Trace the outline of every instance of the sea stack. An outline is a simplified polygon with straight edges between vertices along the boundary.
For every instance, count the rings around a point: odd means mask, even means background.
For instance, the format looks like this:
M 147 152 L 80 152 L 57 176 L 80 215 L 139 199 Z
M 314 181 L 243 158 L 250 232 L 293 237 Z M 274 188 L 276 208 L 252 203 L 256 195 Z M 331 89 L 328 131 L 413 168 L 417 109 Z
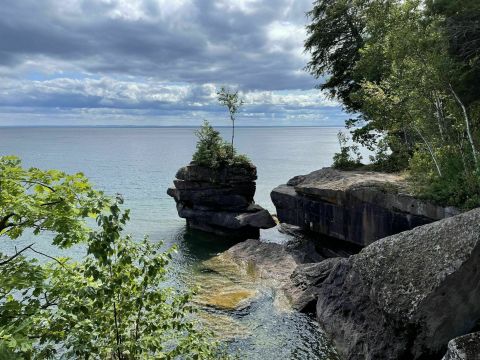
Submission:
M 185 218 L 189 227 L 224 236 L 230 236 L 238 238 L 259 238 L 260 229 L 267 229 L 275 226 L 276 224 L 269 212 L 253 202 L 254 198 L 257 176 L 256 167 L 252 165 L 243 165 L 225 166 L 218 168 L 211 168 L 198 165 L 193 162 L 188 165 L 179 169 L 174 180 L 174 187 L 168 189 L 167 194 L 175 199 L 179 216 Z

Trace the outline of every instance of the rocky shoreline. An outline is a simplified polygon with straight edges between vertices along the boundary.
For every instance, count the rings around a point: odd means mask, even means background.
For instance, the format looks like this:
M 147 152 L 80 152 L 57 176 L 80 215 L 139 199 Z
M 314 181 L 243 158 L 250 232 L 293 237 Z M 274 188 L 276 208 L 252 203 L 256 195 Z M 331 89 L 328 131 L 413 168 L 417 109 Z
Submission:
M 279 229 L 292 235 L 292 240 L 284 244 L 270 243 L 253 238 L 239 243 L 217 257 L 223 262 L 230 262 L 274 288 L 288 300 L 292 309 L 313 314 L 334 345 L 341 358 L 346 360 L 379 359 L 428 359 L 461 360 L 480 359 L 480 339 L 478 331 L 480 316 L 480 208 L 462 214 L 455 208 L 440 207 L 414 197 L 408 190 L 405 179 L 398 175 L 363 172 L 343 172 L 327 168 L 304 176 L 299 176 L 273 190 L 271 195 L 281 222 Z M 258 234 L 258 229 L 272 227 L 272 222 L 241 223 L 242 214 L 256 214 L 260 218 L 271 219 L 270 214 L 253 203 L 255 172 L 223 174 L 212 173 L 208 179 L 198 167 L 191 165 L 180 170 L 175 181 L 175 189 L 169 189 L 169 194 L 175 198 L 179 215 L 186 218 L 190 226 L 209 231 L 231 234 L 239 230 L 243 235 Z M 225 219 L 233 217 L 238 221 L 232 226 L 230 221 L 211 221 L 216 216 Z M 250 213 L 251 208 L 259 209 Z

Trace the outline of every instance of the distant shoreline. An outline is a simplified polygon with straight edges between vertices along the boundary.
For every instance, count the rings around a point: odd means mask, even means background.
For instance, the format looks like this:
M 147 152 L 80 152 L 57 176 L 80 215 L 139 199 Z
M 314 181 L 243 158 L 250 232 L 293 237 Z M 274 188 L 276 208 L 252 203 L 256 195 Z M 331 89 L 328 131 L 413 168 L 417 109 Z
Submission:
M 145 128 L 145 129 L 154 128 L 171 128 L 186 129 L 197 128 L 201 125 L 196 126 L 192 125 L 185 126 L 175 125 L 167 125 L 163 126 L 157 125 L 147 125 L 143 126 L 139 125 L 0 125 L 0 129 L 11 129 L 44 128 L 113 128 L 136 128 L 140 129 Z M 339 126 L 331 125 L 250 125 L 248 126 L 237 126 L 234 128 L 304 128 L 341 128 L 344 126 L 338 125 Z M 223 126 L 215 126 L 215 128 L 231 128 L 231 126 L 221 125 Z

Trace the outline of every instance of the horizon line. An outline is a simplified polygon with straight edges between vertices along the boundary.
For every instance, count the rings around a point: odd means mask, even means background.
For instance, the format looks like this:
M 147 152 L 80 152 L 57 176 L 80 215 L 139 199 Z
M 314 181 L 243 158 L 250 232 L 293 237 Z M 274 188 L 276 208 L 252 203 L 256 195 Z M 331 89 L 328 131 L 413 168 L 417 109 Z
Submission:
M 198 128 L 202 125 L 195 126 L 197 125 L 0 125 L 0 129 L 5 128 Z M 244 125 L 242 126 L 235 126 L 235 128 L 277 128 L 281 127 L 290 128 L 330 128 L 345 127 L 340 125 Z M 231 126 L 223 125 L 218 126 L 212 126 L 215 128 L 231 128 Z

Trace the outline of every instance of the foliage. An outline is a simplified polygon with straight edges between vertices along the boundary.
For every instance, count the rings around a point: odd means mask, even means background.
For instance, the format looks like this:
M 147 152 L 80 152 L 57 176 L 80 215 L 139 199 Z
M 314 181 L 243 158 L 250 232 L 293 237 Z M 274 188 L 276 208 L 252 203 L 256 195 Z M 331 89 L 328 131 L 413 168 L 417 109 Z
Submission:
M 478 150 L 480 135 L 480 114 L 479 81 L 475 81 L 478 62 L 473 47 L 478 46 L 476 28 L 468 22 L 469 14 L 479 14 L 478 2 L 451 2 L 443 0 L 372 0 L 368 1 L 340 0 L 335 1 L 319 0 L 315 4 L 309 39 L 306 44 L 306 50 L 313 50 L 310 68 L 315 70 L 316 77 L 329 76 L 323 87 L 339 98 L 348 110 L 357 110 L 358 118 L 347 120 L 347 127 L 351 130 L 353 140 L 375 152 L 373 168 L 390 171 L 409 170 L 417 192 L 440 203 L 469 208 L 480 205 L 477 195 L 480 191 L 478 175 L 480 160 Z M 352 31 L 340 26 L 349 18 L 356 19 L 362 40 L 357 47 L 349 46 L 351 53 L 339 52 L 339 59 L 333 56 L 352 36 Z M 333 15 L 345 20 L 335 28 L 341 33 L 325 34 L 318 24 L 319 19 L 330 19 Z M 344 83 L 350 86 L 345 93 L 337 93 L 331 82 L 337 73 L 330 71 L 339 65 Z M 472 48 L 471 57 L 452 45 L 461 40 Z M 459 38 L 459 33 L 452 33 L 452 27 L 461 23 L 467 31 L 464 35 L 469 39 Z M 319 53 L 317 47 L 329 40 L 334 35 L 338 42 L 333 42 L 323 53 Z
M 239 97 L 238 91 L 233 92 L 223 87 L 217 92 L 218 100 L 222 105 L 226 106 L 229 112 L 230 118 L 232 122 L 232 130 L 231 147 L 232 152 L 234 148 L 235 122 L 236 115 L 240 108 L 244 104 L 244 100 Z M 233 151 L 232 156 L 233 158 Z
M 333 161 L 333 167 L 338 169 L 347 170 L 352 170 L 358 168 L 362 166 L 361 159 L 362 161 L 362 157 L 360 154 L 358 146 L 354 144 L 349 146 L 347 144 L 349 140 L 348 136 L 344 132 L 339 131 L 337 135 L 340 147 L 340 152 L 334 154 Z
M 7 236 L 13 239 L 20 237 L 26 229 L 31 229 L 36 235 L 42 231 L 52 231 L 55 235 L 53 244 L 65 247 L 85 240 L 89 230 L 82 219 L 97 216 L 108 202 L 102 192 L 93 190 L 86 177 L 81 173 L 69 175 L 57 170 L 50 170 L 44 171 L 36 168 L 22 169 L 20 160 L 12 156 L 0 157 L 0 236 Z
M 250 160 L 245 155 L 237 154 L 235 149 L 221 137 L 220 133 L 213 128 L 207 121 L 204 121 L 202 127 L 198 130 L 195 133 L 198 138 L 196 149 L 197 149 L 193 156 L 193 160 L 196 164 L 212 168 L 219 168 L 225 166 L 252 166 Z
M 168 264 L 172 257 L 173 248 L 165 253 L 160 251 L 161 243 L 154 244 L 145 239 L 138 243 L 121 233 L 129 218 L 128 210 L 122 211 L 120 207 L 123 201 L 119 196 L 113 201 L 94 191 L 82 174 L 72 177 L 82 179 L 80 187 L 69 175 L 56 172 L 22 168 L 17 158 L 0 158 L 2 165 L 2 208 L 4 203 L 19 214 L 12 219 L 24 230 L 31 226 L 37 229 L 37 224 L 47 224 L 49 230 L 54 232 L 54 245 L 65 247 L 80 241 L 86 246 L 87 256 L 77 263 L 65 258 L 54 258 L 35 249 L 32 244 L 10 256 L 0 255 L 0 358 L 45 359 L 49 358 L 122 359 L 210 359 L 218 356 L 216 344 L 195 324 L 189 293 L 180 293 L 165 285 Z M 58 213 L 43 213 L 39 218 L 34 205 L 30 205 L 31 212 L 25 212 L 20 201 L 41 205 L 45 203 L 44 194 L 34 190 L 25 179 L 41 179 L 43 186 L 51 187 L 51 192 L 77 195 L 62 198 L 65 209 L 77 209 L 64 218 L 65 224 L 61 227 Z M 89 231 L 84 222 L 84 216 L 95 213 L 98 227 Z M 53 260 L 46 263 L 24 257 L 27 252 Z M 13 239 L 17 232 L 4 230 L 2 237 Z M 16 190 L 17 197 L 11 194 L 3 200 L 8 188 Z M 81 208 L 84 202 L 93 206 L 87 210 Z
M 364 43 L 364 34 L 365 23 L 363 13 L 367 0 L 316 0 L 312 10 L 308 13 L 311 23 L 307 27 L 308 38 L 305 42 L 305 49 L 312 54 L 306 69 L 317 78 L 323 78 L 326 73 L 330 76 L 321 84 L 320 89 L 329 91 L 330 95 L 339 98 L 349 111 L 356 111 L 360 106 L 351 100 L 350 95 L 359 86 L 353 79 L 354 67 L 360 56 L 359 51 Z

